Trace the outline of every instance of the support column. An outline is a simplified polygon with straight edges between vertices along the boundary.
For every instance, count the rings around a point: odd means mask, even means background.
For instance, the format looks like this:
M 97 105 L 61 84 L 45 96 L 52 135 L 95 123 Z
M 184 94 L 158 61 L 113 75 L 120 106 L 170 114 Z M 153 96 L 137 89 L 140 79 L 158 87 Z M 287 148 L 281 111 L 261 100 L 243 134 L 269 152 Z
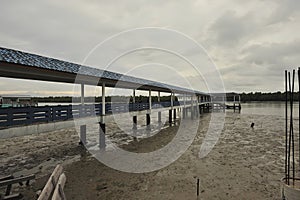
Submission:
M 199 99 L 197 95 L 195 97 L 195 105 L 196 103 L 195 108 L 195 114 L 198 119 L 199 116 L 199 108 L 198 110 L 199 103 L 198 99 L 199 101 Z
M 241 110 L 241 101 L 240 103 L 241 99 L 240 94 L 239 96 L 239 113 Z
M 152 108 L 152 103 L 151 88 L 149 91 L 149 109 L 147 114 L 146 115 L 146 124 L 148 131 L 150 129 L 150 125 L 151 121 L 149 120 L 151 120 L 150 116 Z
M 173 108 L 173 120 L 175 124 L 176 118 L 176 109 Z M 173 102 L 173 106 L 174 108 L 175 100 L 175 94 L 174 92 L 172 96 Z
M 133 116 L 133 129 L 136 130 L 137 128 L 137 116 Z
M 150 114 L 148 112 L 146 115 L 146 122 L 147 128 L 151 128 L 149 127 L 150 125 Z
M 233 105 L 234 113 L 236 108 L 235 101 L 235 94 L 233 97 Z
M 173 103 L 173 93 L 171 92 L 170 100 L 171 102 L 171 109 L 169 111 L 169 124 L 173 123 L 172 122 L 172 117 Z
M 161 111 L 159 111 L 158 114 L 158 122 L 161 123 Z M 160 92 L 158 92 L 158 102 L 160 105 Z
M 176 120 L 176 109 L 173 109 L 173 117 L 175 123 Z
M 194 101 L 192 100 L 194 100 L 192 95 L 191 97 L 191 119 L 194 119 Z
M 101 119 L 99 125 L 100 125 L 99 132 L 99 148 L 103 150 L 104 150 L 106 146 L 105 137 L 106 130 L 105 123 L 105 102 L 106 104 L 105 99 L 105 83 L 102 83 L 102 112 Z
M 133 116 L 133 129 L 136 130 L 137 128 L 137 116 L 135 116 L 137 115 Z M 133 107 L 134 113 L 136 111 L 136 107 L 135 102 L 136 104 L 135 99 L 135 95 L 136 97 L 135 92 L 135 88 L 133 91 Z
M 80 128 L 80 140 L 79 144 L 84 145 L 86 144 L 86 125 L 81 125 Z M 84 85 L 85 84 L 81 83 L 81 103 L 82 109 L 80 110 L 83 110 L 84 104 L 84 95 L 85 97 L 84 90 Z
M 184 120 L 186 117 L 186 95 L 185 93 L 183 99 L 184 97 L 184 106 L 182 110 L 182 115 Z
M 169 112 L 169 124 L 173 123 L 172 122 L 172 109 L 170 109 Z

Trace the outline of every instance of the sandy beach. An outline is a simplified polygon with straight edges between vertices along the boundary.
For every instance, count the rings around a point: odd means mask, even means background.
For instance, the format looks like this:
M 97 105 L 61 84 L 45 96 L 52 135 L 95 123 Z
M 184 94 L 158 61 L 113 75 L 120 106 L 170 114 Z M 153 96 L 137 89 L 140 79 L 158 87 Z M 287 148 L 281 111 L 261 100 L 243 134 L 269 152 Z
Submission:
M 67 179 L 65 190 L 67 199 L 191 199 L 197 199 L 196 193 L 196 186 L 197 178 L 200 178 L 200 195 L 198 199 L 231 199 L 235 200 L 248 199 L 268 199 L 273 200 L 280 199 L 280 180 L 284 173 L 284 118 L 270 115 L 250 115 L 227 112 L 223 131 L 215 147 L 205 158 L 199 159 L 198 153 L 206 133 L 211 114 L 205 114 L 201 116 L 197 134 L 192 144 L 181 157 L 170 165 L 160 170 L 148 173 L 126 173 L 109 168 L 97 160 L 78 143 L 79 138 L 75 129 L 65 129 L 43 134 L 26 136 L 0 140 L 0 175 L 12 174 L 17 175 L 34 173 L 38 177 L 29 188 L 17 186 L 13 189 L 20 191 L 25 194 L 25 199 L 31 199 L 35 197 L 35 192 L 42 189 L 50 173 L 58 163 L 63 164 Z M 127 150 L 135 152 L 149 152 L 159 148 L 171 141 L 179 125 L 165 128 L 153 136 L 128 143 L 120 142 L 119 146 Z M 123 133 L 109 133 L 109 137 L 120 138 L 115 141 L 127 141 Z M 254 129 L 250 128 L 251 121 L 255 123 Z

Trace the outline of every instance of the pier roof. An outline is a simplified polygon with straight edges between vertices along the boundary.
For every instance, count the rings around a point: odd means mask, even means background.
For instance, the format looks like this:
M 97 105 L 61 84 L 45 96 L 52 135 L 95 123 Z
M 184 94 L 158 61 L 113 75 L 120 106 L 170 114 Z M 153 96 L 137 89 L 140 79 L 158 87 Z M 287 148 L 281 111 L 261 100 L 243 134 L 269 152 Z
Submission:
M 82 83 L 90 85 L 102 85 L 102 83 L 109 87 L 115 87 L 132 89 L 147 90 L 166 92 L 184 93 L 202 95 L 210 95 L 207 93 L 202 92 L 167 84 L 117 73 L 105 70 L 98 69 L 74 63 L 64 61 L 53 58 L 33 54 L 11 49 L 0 47 L 0 76 L 5 77 L 37 80 L 58 82 L 71 83 Z

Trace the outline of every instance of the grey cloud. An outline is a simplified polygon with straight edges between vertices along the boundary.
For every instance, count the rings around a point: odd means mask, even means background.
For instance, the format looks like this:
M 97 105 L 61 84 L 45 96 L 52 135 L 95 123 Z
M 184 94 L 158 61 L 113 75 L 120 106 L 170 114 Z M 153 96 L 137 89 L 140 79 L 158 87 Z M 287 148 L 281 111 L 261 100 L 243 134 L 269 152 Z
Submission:
M 238 16 L 236 12 L 234 11 L 227 11 L 214 22 L 210 28 L 210 32 L 212 37 L 215 41 L 217 45 L 222 45 L 231 47 L 239 44 L 240 40 L 246 36 L 253 31 L 254 22 L 252 20 L 251 16 L 247 15 L 243 16 Z
M 108 37 L 119 32 L 133 28 L 149 26 L 165 27 L 177 30 L 194 37 L 200 44 L 204 44 L 209 54 L 218 65 L 227 89 L 239 91 L 276 90 L 282 86 L 282 75 L 285 68 L 291 69 L 299 64 L 300 36 L 294 33 L 300 32 L 295 24 L 299 24 L 300 20 L 298 12 L 300 1 L 294 0 L 270 0 L 262 1 L 258 0 L 248 1 L 246 6 L 243 1 L 197 1 L 190 0 L 186 1 L 105 1 L 85 0 L 63 1 L 54 0 L 42 1 L 34 0 L 22 1 L 10 0 L 1 2 L 0 13 L 0 45 L 5 47 L 18 49 L 74 62 L 82 62 L 87 53 L 96 45 Z M 193 77 L 194 72 L 185 64 L 172 57 L 147 51 L 133 57 L 129 56 L 116 63 L 113 70 L 119 72 L 126 72 L 134 66 L 146 63 L 156 62 L 173 66 L 177 74 L 192 80 L 196 87 L 205 90 L 205 86 L 196 82 L 201 79 Z M 51 94 L 72 90 L 72 86 L 66 85 L 64 87 L 49 83 L 24 82 L 15 80 L 0 79 L 2 91 L 24 91 L 41 94 L 44 90 Z M 212 72 L 214 68 L 209 69 L 210 63 L 203 59 L 205 54 L 200 54 L 195 46 L 186 48 L 185 43 L 173 38 L 162 36 L 158 38 L 158 42 L 168 42 L 170 46 L 179 46 L 181 51 L 190 56 L 191 60 L 200 62 L 204 76 Z M 174 84 L 185 84 L 176 81 L 176 74 L 172 74 L 154 67 L 149 66 L 146 70 L 136 74 L 142 77 L 147 77 Z M 123 46 L 131 46 L 132 40 L 128 40 L 121 44 L 115 44 L 117 50 Z M 100 67 L 98 61 L 91 58 L 87 64 Z M 101 57 L 101 53 L 95 56 Z
M 291 20 L 291 17 L 295 16 L 296 13 L 297 15 L 300 8 L 300 1 L 296 0 L 277 0 L 275 1 L 273 0 L 269 2 L 271 3 L 275 3 L 276 4 L 274 9 L 268 20 L 268 23 L 271 24 L 281 23 L 286 22 Z
M 296 67 L 295 65 L 300 62 L 300 40 L 296 40 L 296 41 L 277 43 L 272 43 L 258 44 L 252 45 L 246 48 L 241 52 L 243 55 L 241 60 L 248 63 L 254 63 L 258 65 L 272 68 L 272 70 L 282 70 L 282 67 Z

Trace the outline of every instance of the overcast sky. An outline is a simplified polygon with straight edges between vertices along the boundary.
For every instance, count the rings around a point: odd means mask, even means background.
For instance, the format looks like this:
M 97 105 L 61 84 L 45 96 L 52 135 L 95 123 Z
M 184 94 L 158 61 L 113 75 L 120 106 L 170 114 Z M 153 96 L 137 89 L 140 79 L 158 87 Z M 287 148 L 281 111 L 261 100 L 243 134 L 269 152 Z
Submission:
M 43 55 L 73 62 L 82 63 L 88 54 L 95 46 L 109 37 L 122 31 L 144 27 L 159 27 L 173 30 L 183 33 L 197 41 L 205 50 L 201 53 L 193 49 L 185 49 L 195 58 L 202 58 L 205 68 L 209 65 L 203 55 L 207 52 L 206 56 L 211 58 L 220 73 L 227 91 L 244 92 L 257 91 L 270 92 L 284 89 L 284 69 L 290 69 L 298 67 L 300 62 L 300 0 L 262 0 L 242 1 L 238 0 L 182 1 L 166 0 L 112 1 L 84 0 L 78 1 L 40 0 L 32 1 L 2 0 L 0 8 L 0 46 Z M 185 80 L 192 84 L 194 88 L 205 91 L 205 84 L 201 83 L 209 74 L 204 68 L 199 67 L 202 77 L 189 66 L 181 60 L 165 52 L 158 52 L 154 50 L 143 50 L 124 57 L 116 62 L 109 70 L 178 85 L 185 86 Z M 4 78 L 0 78 L 0 94 L 63 95 L 73 94 L 73 85 L 33 81 L 16 80 Z M 168 41 L 173 44 L 184 46 L 179 40 L 165 36 L 157 38 L 162 42 Z M 85 63 L 101 68 L 103 66 L 97 66 L 97 61 L 91 56 Z M 126 45 L 134 43 L 132 38 L 127 41 Z M 97 52 L 94 57 L 100 56 L 101 52 Z

